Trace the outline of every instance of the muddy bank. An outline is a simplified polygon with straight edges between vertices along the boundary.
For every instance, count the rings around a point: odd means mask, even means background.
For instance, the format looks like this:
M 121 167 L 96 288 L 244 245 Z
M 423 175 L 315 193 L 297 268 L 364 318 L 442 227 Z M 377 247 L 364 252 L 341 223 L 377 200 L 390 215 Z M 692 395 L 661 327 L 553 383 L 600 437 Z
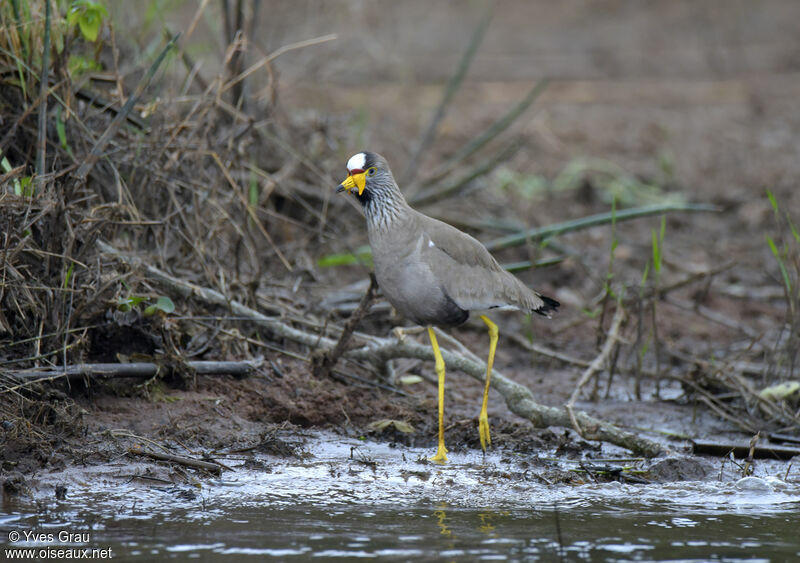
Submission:
M 496 257 L 523 280 L 565 304 L 551 323 L 499 312 L 500 342 L 495 367 L 547 405 L 563 406 L 609 337 L 611 320 L 618 310 L 626 314 L 614 347 L 578 397 L 578 408 L 662 443 L 670 460 L 657 472 L 659 459 L 572 471 L 569 463 L 628 456 L 561 427 L 539 430 L 512 414 L 494 390 L 489 404 L 496 460 L 527 458 L 500 470 L 511 482 L 564 483 L 701 480 L 720 472 L 731 487 L 747 472 L 743 464 L 687 458 L 687 437 L 744 440 L 774 432 L 798 436 L 798 394 L 763 395 L 777 384 L 796 382 L 800 331 L 800 240 L 797 236 L 800 119 L 796 108 L 795 35 L 771 24 L 798 10 L 793 2 L 775 2 L 769 11 L 743 5 L 715 16 L 720 36 L 681 51 L 651 45 L 649 31 L 704 37 L 706 20 L 672 4 L 642 10 L 614 5 L 537 6 L 536 25 L 545 26 L 563 58 L 526 42 L 542 33 L 516 34 L 511 10 L 499 14 L 485 46 L 421 162 L 408 162 L 458 54 L 480 13 L 461 19 L 419 3 L 404 5 L 402 16 L 429 26 L 448 18 L 438 48 L 394 27 L 395 19 L 375 18 L 372 40 L 353 36 L 353 22 L 331 7 L 306 24 L 316 33 L 341 32 L 344 60 L 370 46 L 364 66 L 337 75 L 342 61 L 297 49 L 285 67 L 251 48 L 244 57 L 264 70 L 237 81 L 241 71 L 223 48 L 213 59 L 220 73 L 177 66 L 158 84 L 142 84 L 142 70 L 155 62 L 129 45 L 119 55 L 104 34 L 95 45 L 76 36 L 51 69 L 26 69 L 20 86 L 17 58 L 0 54 L 4 124 L 0 224 L 6 226 L 0 256 L 0 467 L 6 495 L 27 498 L 56 495 L 57 472 L 73 486 L 82 471 L 182 485 L 219 478 L 204 469 L 141 457 L 132 447 L 213 463 L 241 454 L 258 466 L 276 458 L 301 468 L 324 440 L 334 440 L 336 467 L 349 474 L 349 449 L 362 435 L 386 455 L 391 470 L 435 472 L 419 459 L 434 447 L 436 411 L 431 362 L 409 357 L 345 359 L 330 378 L 314 377 L 307 362 L 323 339 L 336 339 L 362 293 L 370 269 L 363 220 L 350 201 L 333 195 L 347 156 L 372 148 L 388 156 L 398 174 L 412 164 L 416 179 L 402 185 L 410 193 L 438 189 L 450 194 L 421 205 L 421 211 L 456 225 L 495 248 Z M 455 461 L 452 470 L 483 471 L 476 429 L 481 383 L 450 369 L 446 400 L 447 444 Z M 169 368 L 152 380 L 19 380 L 17 369 L 149 360 Z M 657 215 L 540 235 L 529 230 L 646 206 L 700 203 L 713 211 Z M 479 151 L 455 163 L 440 178 L 441 166 L 482 136 L 546 78 L 553 78 L 536 101 Z M 263 357 L 262 367 L 247 379 L 195 376 L 184 368 L 187 360 L 250 360 Z M 357 344 L 366 347 L 405 322 L 380 301 L 358 327 Z M 451 332 L 481 362 L 489 351 L 485 328 L 476 321 Z M 229 305 L 243 303 L 306 338 L 300 342 L 245 319 Z M 69 53 L 91 57 L 112 76 L 62 75 Z M 797 483 L 797 464 L 778 469 L 756 462 L 756 475 Z M 386 36 L 414 53 L 390 62 Z M 622 47 L 597 37 L 598 23 L 612 26 Z M 39 52 L 44 49 L 41 18 L 27 32 Z M 6 2 L 0 9 L 8 34 L 19 28 Z M 34 94 L 55 76 L 58 87 L 43 101 Z M 151 269 L 193 286 L 180 291 Z M 186 29 L 194 14 L 179 10 L 173 16 Z M 130 92 L 146 94 L 124 115 Z M 734 16 L 759 23 L 740 30 Z M 222 296 L 212 304 L 203 291 Z M 229 29 L 222 45 L 235 44 Z M 559 460 L 539 465 L 539 455 Z M 496 243 L 511 234 L 516 244 Z M 740 49 L 751 57 L 726 56 Z
M 779 502 L 797 501 L 798 474 L 792 463 L 763 460 L 747 461 L 691 455 L 691 445 L 682 435 L 742 438 L 708 415 L 692 418 L 693 407 L 656 403 L 639 403 L 636 410 L 607 404 L 596 412 L 632 426 L 668 430 L 672 438 L 650 434 L 663 443 L 666 454 L 654 459 L 636 458 L 620 447 L 582 440 L 571 428 L 535 429 L 512 415 L 491 415 L 493 447 L 486 456 L 481 453 L 477 433 L 477 402 L 446 397 L 446 441 L 451 462 L 443 467 L 426 459 L 435 452 L 435 389 L 432 385 L 408 386 L 400 396 L 368 385 L 312 377 L 303 362 L 280 361 L 250 378 L 199 377 L 193 390 L 181 389 L 160 382 L 150 387 L 144 397 L 142 385 L 93 383 L 85 387 L 74 381 L 69 393 L 51 394 L 53 423 L 28 436 L 7 424 L 2 442 L 4 506 L 65 497 L 77 489 L 98 491 L 131 483 L 146 488 L 173 485 L 178 493 L 199 484 L 214 490 L 219 479 L 247 484 L 279 473 L 287 491 L 307 491 L 311 502 L 325 491 L 351 489 L 353 479 L 375 481 L 368 497 L 381 496 L 381 487 L 395 487 L 398 480 L 445 480 L 441 490 L 475 499 L 473 491 L 460 490 L 466 483 L 491 482 L 481 493 L 508 500 L 519 487 L 556 487 L 556 496 L 594 484 L 611 483 L 641 486 L 638 494 L 662 494 L 664 482 L 704 482 L 734 491 L 745 474 L 756 475 L 756 482 L 738 485 L 749 491 L 772 491 L 788 496 Z M 177 457 L 174 461 L 156 460 L 143 455 L 143 451 Z M 452 375 L 450 385 L 457 389 L 464 376 Z M 207 463 L 212 469 L 190 465 L 191 460 Z M 374 423 L 391 420 L 402 422 L 404 426 Z

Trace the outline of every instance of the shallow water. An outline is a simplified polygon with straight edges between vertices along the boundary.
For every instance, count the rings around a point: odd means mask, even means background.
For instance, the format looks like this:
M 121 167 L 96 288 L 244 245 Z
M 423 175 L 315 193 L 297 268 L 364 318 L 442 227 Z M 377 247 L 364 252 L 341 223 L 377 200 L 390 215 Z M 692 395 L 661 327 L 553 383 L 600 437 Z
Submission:
M 453 455 L 450 465 L 442 467 L 419 462 L 425 451 L 340 440 L 314 442 L 306 462 L 260 457 L 261 467 L 226 473 L 223 479 L 194 485 L 154 486 L 130 479 L 131 464 L 52 477 L 52 483 L 68 483 L 68 498 L 57 501 L 42 488 L 38 498 L 23 498 L 5 506 L 1 522 L 3 549 L 22 548 L 44 556 L 59 556 L 53 549 L 110 549 L 116 560 L 198 559 L 212 561 L 233 556 L 279 560 L 382 558 L 392 560 L 559 560 L 619 561 L 665 559 L 688 561 L 722 560 L 788 561 L 800 558 L 800 491 L 796 485 L 773 480 L 768 488 L 744 490 L 734 482 L 673 483 L 659 486 L 612 483 L 575 486 L 550 486 L 524 473 L 524 465 L 498 457 L 483 458 L 475 454 Z M 71 539 L 58 536 L 65 533 L 79 534 Z M 5 560 L 16 554 L 5 552 Z

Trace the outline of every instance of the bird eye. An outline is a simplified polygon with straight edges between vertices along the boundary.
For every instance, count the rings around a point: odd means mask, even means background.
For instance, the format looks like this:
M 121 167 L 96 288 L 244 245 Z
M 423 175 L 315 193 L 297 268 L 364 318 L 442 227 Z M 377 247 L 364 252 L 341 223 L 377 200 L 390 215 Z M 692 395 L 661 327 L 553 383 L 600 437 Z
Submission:
M 376 168 L 374 167 L 372 167 L 367 170 L 367 175 L 370 176 L 374 176 L 376 172 Z

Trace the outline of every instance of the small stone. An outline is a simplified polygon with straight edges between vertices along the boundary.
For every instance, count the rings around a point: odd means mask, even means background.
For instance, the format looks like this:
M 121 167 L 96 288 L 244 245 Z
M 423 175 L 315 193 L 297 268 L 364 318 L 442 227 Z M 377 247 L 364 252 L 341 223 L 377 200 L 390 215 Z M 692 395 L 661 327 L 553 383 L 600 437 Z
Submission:
M 773 489 L 767 481 L 761 478 L 750 476 L 752 477 L 746 477 L 741 479 L 734 484 L 735 488 L 742 491 L 767 492 L 772 492 Z
M 659 460 L 652 465 L 649 469 L 650 476 L 655 480 L 661 482 L 692 481 L 701 481 L 705 479 L 714 472 L 714 468 L 711 463 L 704 459 L 688 456 L 675 456 Z
M 67 494 L 68 488 L 65 484 L 60 484 L 55 486 L 55 495 L 56 499 L 61 500 L 65 500 Z
M 778 477 L 774 476 L 769 476 L 765 478 L 766 483 L 774 490 L 779 491 L 784 490 L 788 488 L 788 484 L 783 480 Z

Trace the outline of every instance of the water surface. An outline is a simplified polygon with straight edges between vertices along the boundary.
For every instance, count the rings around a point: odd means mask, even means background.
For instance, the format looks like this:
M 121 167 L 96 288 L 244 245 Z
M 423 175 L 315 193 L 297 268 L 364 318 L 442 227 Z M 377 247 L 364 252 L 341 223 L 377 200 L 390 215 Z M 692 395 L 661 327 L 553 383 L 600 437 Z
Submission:
M 800 559 L 800 490 L 788 480 L 765 479 L 762 487 L 742 488 L 735 480 L 647 485 L 612 483 L 573 486 L 545 484 L 521 461 L 467 454 L 453 457 L 452 463 L 443 467 L 420 462 L 426 452 L 404 449 L 402 453 L 385 445 L 341 440 L 311 445 L 306 461 L 262 457 L 255 468 L 227 472 L 222 479 L 177 485 L 147 483 L 147 479 L 133 479 L 130 463 L 53 477 L 53 483 L 69 481 L 67 498 L 58 501 L 43 488 L 33 498 L 23 497 L 5 505 L 0 525 L 5 549 L 110 549 L 117 560 L 223 560 L 232 556 L 285 561 L 318 559 L 455 560 L 575 560 L 788 561 Z M 64 533 L 73 534 L 72 541 L 58 539 Z M 20 541 L 9 540 L 14 533 L 21 534 Z

